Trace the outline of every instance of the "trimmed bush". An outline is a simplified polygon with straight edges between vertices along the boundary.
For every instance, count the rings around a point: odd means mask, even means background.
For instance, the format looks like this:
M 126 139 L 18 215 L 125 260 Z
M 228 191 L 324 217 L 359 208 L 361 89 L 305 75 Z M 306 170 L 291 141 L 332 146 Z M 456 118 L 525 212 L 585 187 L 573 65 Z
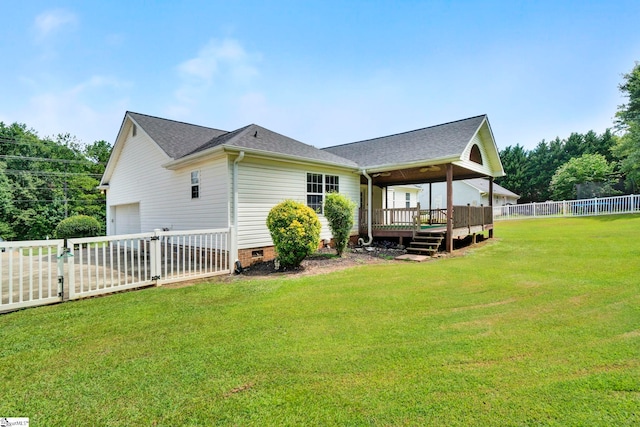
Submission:
M 332 232 L 334 242 L 338 256 L 342 256 L 343 252 L 347 245 L 354 223 L 354 211 L 357 205 L 351 200 L 342 194 L 336 193 L 330 193 L 325 197 L 324 214 L 327 219 Z
M 292 200 L 286 200 L 272 208 L 267 217 L 267 225 L 274 243 L 276 254 L 281 266 L 285 268 L 293 268 L 298 267 L 304 258 L 318 250 L 321 226 L 320 222 L 314 210 L 303 204 Z
M 101 231 L 101 226 L 97 219 L 93 217 L 85 215 L 74 215 L 63 220 L 56 226 L 55 233 L 55 237 L 59 239 L 63 239 L 85 237 L 91 237 L 99 235 Z

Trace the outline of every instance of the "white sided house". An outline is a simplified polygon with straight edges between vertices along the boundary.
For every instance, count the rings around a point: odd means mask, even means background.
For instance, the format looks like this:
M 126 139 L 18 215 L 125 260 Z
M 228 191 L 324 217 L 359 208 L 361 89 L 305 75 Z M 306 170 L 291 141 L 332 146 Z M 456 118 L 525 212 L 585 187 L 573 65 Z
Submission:
M 237 245 L 231 250 L 239 252 L 234 258 L 247 265 L 259 260 L 274 258 L 273 245 L 266 223 L 266 217 L 273 206 L 286 199 L 307 203 L 317 210 L 322 224 L 321 239 L 331 239 L 331 233 L 322 214 L 322 203 L 325 192 L 338 191 L 357 202 L 359 194 L 359 175 L 354 172 L 356 165 L 350 161 L 307 145 L 253 124 L 231 132 L 227 132 L 135 113 L 126 112 L 101 184 L 107 195 L 107 231 L 108 235 L 147 232 L 155 229 L 174 230 L 186 230 L 233 227 L 232 241 Z
M 453 186 L 453 201 L 454 205 L 488 206 L 492 205 L 493 207 L 516 204 L 520 196 L 497 184 L 493 183 L 493 198 L 491 204 L 489 200 L 489 180 L 482 178 L 454 181 Z M 443 209 L 447 199 L 446 183 L 434 183 L 429 185 L 424 184 L 420 196 L 420 202 L 421 206 L 426 207 L 430 206 L 434 209 Z
M 368 245 L 373 239 L 373 216 L 368 214 L 368 228 L 362 229 L 362 213 L 390 206 L 382 197 L 390 187 L 404 186 L 411 189 L 409 214 L 414 213 L 419 189 L 415 184 L 481 177 L 493 178 L 504 174 L 487 117 L 484 115 L 397 135 L 321 149 L 300 142 L 254 124 L 229 132 L 127 111 L 123 120 L 100 186 L 106 193 L 108 235 L 148 232 L 157 229 L 171 230 L 230 229 L 232 245 L 230 256 L 245 265 L 275 258 L 273 243 L 266 225 L 266 218 L 271 208 L 285 199 L 292 199 L 306 204 L 316 210 L 322 224 L 321 239 L 330 240 L 332 236 L 322 212 L 324 197 L 329 192 L 338 191 L 359 205 L 352 237 L 362 236 Z M 403 204 L 394 198 L 393 206 L 406 207 L 406 192 L 400 192 L 405 199 Z

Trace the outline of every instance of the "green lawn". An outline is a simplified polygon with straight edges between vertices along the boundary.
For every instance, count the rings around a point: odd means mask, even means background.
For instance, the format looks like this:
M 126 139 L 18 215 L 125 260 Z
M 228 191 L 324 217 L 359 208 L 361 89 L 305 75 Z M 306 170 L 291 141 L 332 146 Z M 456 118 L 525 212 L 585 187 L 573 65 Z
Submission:
M 320 276 L 204 284 L 176 289 L 156 288 L 0 315 L 0 417 L 29 417 L 34 426 L 269 425 L 379 425 L 383 426 L 456 425 L 512 425 L 600 426 L 640 425 L 640 215 L 498 222 L 496 240 L 461 257 L 417 264 L 402 262 L 355 268 Z

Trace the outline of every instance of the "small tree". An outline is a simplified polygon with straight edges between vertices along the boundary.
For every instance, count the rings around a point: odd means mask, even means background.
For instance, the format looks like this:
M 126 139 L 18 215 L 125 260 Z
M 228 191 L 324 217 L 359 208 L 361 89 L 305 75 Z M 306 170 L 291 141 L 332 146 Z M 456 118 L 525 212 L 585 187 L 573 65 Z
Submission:
M 356 207 L 355 203 L 345 196 L 338 193 L 330 193 L 325 197 L 324 212 L 325 216 L 329 222 L 338 256 L 342 256 L 343 252 L 347 245 L 348 241 L 354 222 L 354 211 Z
M 600 183 L 601 190 L 599 196 L 611 195 L 614 191 L 612 185 L 615 181 L 612 177 L 614 169 L 614 165 L 608 163 L 605 157 L 599 154 L 586 154 L 577 158 L 573 158 L 563 165 L 559 167 L 553 176 L 550 186 L 555 200 L 571 199 L 576 198 L 577 194 L 576 186 L 579 184 L 590 183 Z
M 273 240 L 278 260 L 283 268 L 293 268 L 298 267 L 304 258 L 318 250 L 321 226 L 320 222 L 314 210 L 303 204 L 292 200 L 286 200 L 272 208 L 267 217 L 267 226 Z
M 55 237 L 61 239 L 85 237 L 91 237 L 99 235 L 101 231 L 101 225 L 96 218 L 84 215 L 74 215 L 63 220 L 55 227 Z

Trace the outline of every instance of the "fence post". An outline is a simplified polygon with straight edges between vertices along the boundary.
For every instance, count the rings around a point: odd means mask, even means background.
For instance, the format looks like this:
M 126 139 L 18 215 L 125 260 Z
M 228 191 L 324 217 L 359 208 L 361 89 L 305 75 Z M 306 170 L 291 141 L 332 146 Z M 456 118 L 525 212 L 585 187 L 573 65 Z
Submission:
M 150 240 L 150 245 L 149 249 L 150 253 L 150 265 L 151 279 L 156 282 L 156 286 L 158 283 L 158 281 L 161 277 L 161 252 L 160 235 L 159 235 L 162 230 L 158 229 L 154 229 L 153 235 Z
M 66 299 L 71 300 L 75 298 L 75 265 L 73 253 L 74 243 L 70 239 L 66 239 L 66 246 L 63 244 L 58 247 L 58 251 L 62 251 L 58 257 L 58 274 L 61 294 L 61 298 L 64 302 L 65 300 L 64 292 L 65 293 L 64 265 L 65 259 L 67 263 L 68 277 L 66 287 L 68 291 Z

